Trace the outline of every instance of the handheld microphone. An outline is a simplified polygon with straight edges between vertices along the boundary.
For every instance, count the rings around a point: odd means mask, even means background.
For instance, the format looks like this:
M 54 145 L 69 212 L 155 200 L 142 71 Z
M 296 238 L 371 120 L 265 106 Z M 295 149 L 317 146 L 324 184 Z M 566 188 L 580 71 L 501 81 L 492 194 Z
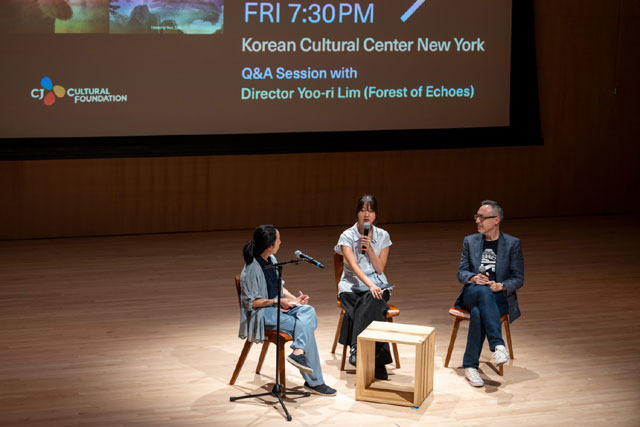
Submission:
M 319 268 L 324 268 L 324 265 L 320 262 L 309 256 L 303 253 L 299 250 L 295 250 L 294 254 L 297 258 L 301 259 Z
M 364 236 L 368 236 L 370 229 L 370 224 L 369 222 L 365 222 L 363 226 L 364 226 Z M 368 248 L 364 245 L 362 245 L 361 253 L 364 254 L 366 253 L 367 249 Z

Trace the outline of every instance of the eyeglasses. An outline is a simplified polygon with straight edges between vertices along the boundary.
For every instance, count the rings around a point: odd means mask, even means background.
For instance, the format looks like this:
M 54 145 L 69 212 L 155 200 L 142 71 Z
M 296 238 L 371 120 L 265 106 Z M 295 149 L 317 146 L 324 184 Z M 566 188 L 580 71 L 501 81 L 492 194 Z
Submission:
M 474 215 L 474 220 L 476 220 L 480 219 L 481 223 L 482 222 L 487 219 L 496 218 L 497 216 L 498 215 L 490 216 L 484 216 L 477 214 Z

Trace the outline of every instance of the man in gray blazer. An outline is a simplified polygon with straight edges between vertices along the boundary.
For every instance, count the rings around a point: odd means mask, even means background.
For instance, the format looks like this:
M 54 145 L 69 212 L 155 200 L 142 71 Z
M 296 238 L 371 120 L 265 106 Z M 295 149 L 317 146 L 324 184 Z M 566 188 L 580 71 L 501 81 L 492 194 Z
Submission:
M 480 387 L 485 384 L 478 372 L 479 358 L 486 335 L 496 367 L 508 362 L 509 358 L 502 339 L 500 317 L 508 312 L 510 324 L 520 316 L 517 300 L 516 290 L 522 287 L 524 278 L 524 262 L 520 240 L 500 231 L 500 225 L 503 219 L 503 209 L 496 201 L 484 200 L 474 216 L 478 233 L 465 237 L 457 277 L 464 286 L 454 306 L 470 311 L 470 322 L 463 364 L 466 378 L 473 387 Z

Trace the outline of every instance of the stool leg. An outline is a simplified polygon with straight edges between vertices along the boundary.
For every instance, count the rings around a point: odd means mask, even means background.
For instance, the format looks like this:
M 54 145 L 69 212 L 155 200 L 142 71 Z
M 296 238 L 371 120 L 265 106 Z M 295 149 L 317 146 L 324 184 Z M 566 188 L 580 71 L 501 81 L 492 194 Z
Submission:
M 341 311 L 338 324 L 337 325 L 336 331 L 332 347 L 331 353 L 334 354 L 336 349 L 340 332 L 341 327 L 343 322 L 343 319 L 345 311 L 342 308 Z
M 499 375 L 502 376 L 503 376 L 503 366 L 505 365 L 500 365 L 499 368 Z
M 231 379 L 228 385 L 232 385 L 234 384 L 247 357 L 251 347 L 253 343 L 248 340 L 246 340 L 242 351 Z
M 448 367 L 450 360 L 452 352 L 457 335 L 458 330 L 461 320 L 460 318 L 456 318 L 454 324 L 451 336 L 450 342 L 447 353 L 444 366 Z
M 256 369 L 256 374 L 260 374 L 261 369 L 268 349 L 269 341 L 265 340 L 263 344 L 259 359 Z

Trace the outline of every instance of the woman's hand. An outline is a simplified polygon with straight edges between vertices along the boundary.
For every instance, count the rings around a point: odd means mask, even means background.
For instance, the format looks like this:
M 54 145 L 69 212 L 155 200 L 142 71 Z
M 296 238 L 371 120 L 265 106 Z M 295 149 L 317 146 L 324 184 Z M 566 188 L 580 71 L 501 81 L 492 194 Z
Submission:
M 294 307 L 295 305 L 290 302 L 289 299 L 285 298 L 281 298 L 280 305 L 280 309 L 285 312 L 288 311 Z
M 382 298 L 382 294 L 383 292 L 381 288 L 376 285 L 372 285 L 374 286 L 370 286 L 370 291 L 372 295 L 375 299 L 380 299 Z
M 350 246 L 341 245 L 341 249 L 345 260 L 359 279 L 371 290 L 374 297 L 376 297 L 376 293 L 372 291 L 376 288 L 380 291 L 380 288 L 372 282 L 370 278 L 364 273 L 358 264 L 353 250 Z M 387 257 L 390 249 L 386 246 L 381 252 L 380 257 L 378 257 L 372 249 L 370 253 L 370 258 L 374 267 L 379 274 L 383 272 Z M 378 269 L 375 263 L 376 261 L 382 264 L 382 268 Z M 382 292 L 378 292 L 379 296 L 376 299 L 381 299 Z
M 389 247 L 383 248 L 380 252 L 380 254 L 376 254 L 375 250 L 370 246 L 371 244 L 372 235 L 371 234 L 367 236 L 361 235 L 361 242 L 362 246 L 366 247 L 366 255 L 369 259 L 376 273 L 380 274 L 384 273 L 385 268 L 389 252 Z
M 296 299 L 296 302 L 300 305 L 304 305 L 308 304 L 309 300 L 309 296 L 304 294 L 303 295 L 301 291 L 300 294 Z
M 296 305 L 303 305 L 308 304 L 309 296 L 302 293 L 302 291 L 299 291 L 299 295 L 297 297 L 295 296 L 285 288 L 283 288 L 283 296 L 282 300 L 287 300 L 290 307 L 286 308 L 289 309 Z M 283 308 L 281 304 L 281 308 Z
M 366 248 L 366 253 L 369 253 L 369 250 L 371 242 L 371 235 L 366 235 L 368 236 L 361 235 L 361 243 L 362 247 Z

